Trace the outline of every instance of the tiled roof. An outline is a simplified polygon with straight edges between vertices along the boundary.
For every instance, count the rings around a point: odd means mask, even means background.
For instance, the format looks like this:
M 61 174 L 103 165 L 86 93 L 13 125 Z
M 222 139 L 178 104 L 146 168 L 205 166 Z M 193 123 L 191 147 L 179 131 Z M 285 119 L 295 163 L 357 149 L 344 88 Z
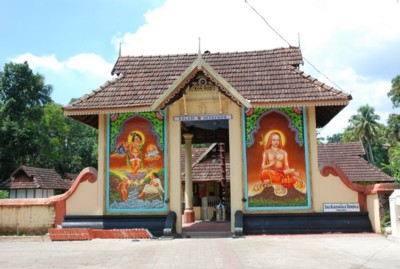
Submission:
M 301 105 L 309 105 L 325 107 L 322 114 L 317 111 L 317 127 L 322 127 L 344 107 L 351 100 L 351 96 L 317 81 L 301 72 L 298 67 L 302 63 L 302 56 L 299 48 L 291 47 L 270 50 L 228 53 L 206 53 L 202 55 L 202 59 L 230 84 L 241 96 L 250 101 L 252 106 L 287 106 L 292 104 Z M 79 120 L 92 125 L 97 124 L 94 118 L 88 115 L 101 113 L 101 110 L 113 110 L 121 112 L 136 109 L 146 110 L 166 91 L 197 58 L 198 54 L 185 54 L 183 55 L 149 56 L 127 56 L 119 57 L 112 72 L 120 76 L 91 93 L 64 107 L 65 113 Z
M 69 189 L 70 185 L 62 179 L 60 175 L 53 169 L 38 168 L 34 167 L 30 167 L 22 165 L 17 170 L 12 173 L 10 178 L 4 182 L 0 183 L 0 189 L 55 189 L 64 190 Z
M 325 164 L 329 163 L 333 163 L 339 166 L 352 182 L 394 182 L 394 179 L 367 161 L 362 157 L 365 153 L 362 144 L 359 142 L 352 142 L 350 143 L 338 143 L 318 144 L 318 162 L 320 167 Z
M 69 185 L 69 186 L 73 186 L 72 185 L 77 177 L 78 177 L 78 174 L 69 173 L 65 173 L 65 177 L 64 177 L 63 181 Z
M 214 161 L 208 155 L 204 155 L 205 152 L 210 150 L 210 148 L 192 148 L 192 182 L 220 181 L 222 176 L 221 163 L 218 155 Z M 181 152 L 181 180 L 184 181 L 185 179 L 185 152 L 184 148 Z M 227 181 L 229 181 L 230 175 L 230 167 L 229 154 L 225 154 L 226 174 Z M 210 147 L 216 146 L 215 144 Z

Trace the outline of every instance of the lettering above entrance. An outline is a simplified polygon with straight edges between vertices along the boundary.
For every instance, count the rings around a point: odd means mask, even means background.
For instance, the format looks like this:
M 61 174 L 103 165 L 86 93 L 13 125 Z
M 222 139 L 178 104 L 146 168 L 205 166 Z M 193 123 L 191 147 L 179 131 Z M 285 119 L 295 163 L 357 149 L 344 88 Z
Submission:
M 232 119 L 232 115 L 230 114 L 224 114 L 220 115 L 218 114 L 216 115 L 199 115 L 181 116 L 174 116 L 174 121 L 200 121 L 219 120 L 225 120 Z
M 311 204 L 308 153 L 307 133 L 305 108 L 291 107 L 286 108 L 256 108 L 247 110 L 245 114 L 245 141 L 246 149 L 245 153 L 246 157 L 245 174 L 246 210 L 282 210 L 311 209 Z

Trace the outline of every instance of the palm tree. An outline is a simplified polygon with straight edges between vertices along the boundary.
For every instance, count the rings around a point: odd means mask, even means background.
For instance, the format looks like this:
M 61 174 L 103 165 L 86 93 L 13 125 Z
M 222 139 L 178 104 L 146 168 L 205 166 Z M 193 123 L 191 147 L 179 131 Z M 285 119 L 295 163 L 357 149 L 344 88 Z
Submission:
M 367 160 L 374 164 L 374 158 L 372 150 L 372 142 L 379 137 L 381 126 L 381 124 L 377 122 L 380 118 L 380 116 L 374 113 L 374 108 L 368 105 L 362 106 L 357 110 L 357 114 L 352 116 L 349 120 L 350 126 L 345 130 L 344 135 L 344 141 L 361 141 L 366 151 Z

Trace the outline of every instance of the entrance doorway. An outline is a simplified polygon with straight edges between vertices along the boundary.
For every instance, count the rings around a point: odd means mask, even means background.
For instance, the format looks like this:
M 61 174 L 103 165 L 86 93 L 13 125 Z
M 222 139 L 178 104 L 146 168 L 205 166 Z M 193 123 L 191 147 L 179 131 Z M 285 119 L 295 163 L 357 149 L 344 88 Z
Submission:
M 181 123 L 182 133 L 189 133 L 193 135 L 192 142 L 192 198 L 195 221 L 190 223 L 182 223 L 182 232 L 184 236 L 221 236 L 230 235 L 231 228 L 230 217 L 230 184 L 229 132 L 229 127 L 228 120 L 207 120 L 205 121 L 187 121 Z M 185 207 L 184 201 L 185 191 L 185 150 L 182 146 L 181 162 L 182 174 L 182 215 Z

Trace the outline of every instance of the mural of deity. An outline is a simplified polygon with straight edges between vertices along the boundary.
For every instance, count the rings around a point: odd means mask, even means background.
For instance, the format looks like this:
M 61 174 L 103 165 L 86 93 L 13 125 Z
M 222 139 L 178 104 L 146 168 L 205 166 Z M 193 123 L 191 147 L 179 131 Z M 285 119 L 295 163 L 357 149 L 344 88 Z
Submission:
M 164 190 L 166 186 L 164 171 L 164 146 L 163 119 L 158 112 L 146 112 L 142 113 L 131 113 L 115 114 L 110 121 L 109 160 L 107 187 L 107 210 L 111 212 L 163 211 L 166 206 L 164 202 L 165 198 Z

